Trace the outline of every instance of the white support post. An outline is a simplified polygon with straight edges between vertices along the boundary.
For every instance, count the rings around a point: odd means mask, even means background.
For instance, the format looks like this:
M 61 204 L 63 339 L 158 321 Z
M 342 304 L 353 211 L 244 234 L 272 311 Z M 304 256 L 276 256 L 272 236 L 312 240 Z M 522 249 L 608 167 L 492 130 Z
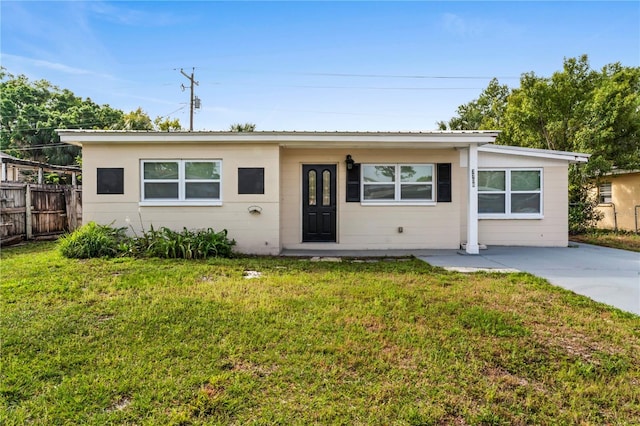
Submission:
M 467 229 L 467 234 L 466 253 L 471 254 L 479 254 L 478 233 L 478 191 L 477 187 L 478 175 L 478 146 L 475 144 L 470 144 L 468 151 L 468 194 Z
M 43 168 L 38 168 L 38 184 L 42 185 L 44 180 L 43 175 Z
M 7 175 L 7 164 L 3 162 L 2 163 L 2 168 L 1 177 L 1 181 L 3 181 L 3 182 L 8 180 Z

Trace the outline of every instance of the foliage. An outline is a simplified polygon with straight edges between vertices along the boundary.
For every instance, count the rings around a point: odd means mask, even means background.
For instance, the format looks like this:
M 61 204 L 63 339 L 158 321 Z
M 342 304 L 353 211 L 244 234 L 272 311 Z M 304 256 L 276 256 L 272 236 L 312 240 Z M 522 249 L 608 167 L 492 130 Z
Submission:
M 162 117 L 158 116 L 154 121 L 154 126 L 157 130 L 165 132 L 174 131 L 179 131 L 183 129 L 178 118 L 173 119 L 173 120 L 167 117 Z
M 437 123 L 440 130 L 493 130 L 501 128 L 508 97 L 510 94 L 510 90 L 507 85 L 500 85 L 498 80 L 494 78 L 490 82 L 487 88 L 480 94 L 479 98 L 463 105 L 460 105 L 457 110 L 457 116 L 452 118 L 447 122 L 441 121 Z
M 572 163 L 569 167 L 569 234 L 572 235 L 583 233 L 594 228 L 602 217 L 602 213 L 597 208 L 599 202 L 596 193 L 591 190 L 593 187 L 593 181 L 580 169 L 582 166 Z
M 126 228 L 115 228 L 105 225 L 100 225 L 94 222 L 89 222 L 70 234 L 63 236 L 59 241 L 59 247 L 61 252 L 65 257 L 82 259 L 86 258 L 107 257 L 112 257 L 121 254 L 122 250 L 122 244 L 126 242 L 127 238 L 126 233 Z
M 556 287 L 528 274 L 463 274 L 447 272 L 415 259 L 328 263 L 301 259 L 249 258 L 194 260 L 120 258 L 79 260 L 63 258 L 49 242 L 2 249 L 0 296 L 2 351 L 2 379 L 0 383 L 0 424 L 62 425 L 171 424 L 338 424 L 453 425 L 636 424 L 638 418 L 640 369 L 639 318 Z M 245 279 L 244 271 L 261 271 L 260 278 Z
M 61 128 L 77 128 L 92 129 L 109 128 L 122 119 L 122 112 L 107 105 L 98 105 L 88 98 L 84 99 L 76 96 L 69 90 L 56 87 L 46 80 L 30 81 L 24 75 L 14 76 L 3 69 L 0 73 L 0 90 L 2 94 L 0 108 L 0 149 L 14 156 L 48 163 L 66 165 L 73 164 L 80 151 L 79 147 L 67 145 L 62 146 L 55 130 Z
M 230 126 L 229 131 L 234 132 L 251 132 L 255 131 L 256 125 L 252 123 L 245 123 L 243 124 L 239 123 L 235 123 Z
M 181 232 L 177 232 L 165 227 L 155 230 L 152 226 L 149 231 L 145 231 L 142 236 L 132 240 L 129 250 L 132 254 L 139 256 L 167 258 L 202 259 L 210 257 L 232 257 L 232 249 L 235 244 L 235 240 L 229 240 L 227 236 L 227 230 L 216 232 L 212 229 L 191 231 L 186 228 Z
M 231 257 L 235 241 L 227 238 L 227 230 L 216 232 L 212 229 L 191 231 L 186 228 L 181 232 L 177 232 L 165 227 L 156 230 L 152 227 L 141 235 L 131 238 L 126 235 L 126 228 L 115 228 L 90 222 L 72 233 L 63 237 L 60 241 L 60 250 L 65 257 L 74 258 L 108 257 L 125 256 L 195 259 L 203 259 L 213 257 Z
M 98 105 L 88 98 L 84 99 L 75 95 L 69 89 L 61 89 L 46 80 L 31 81 L 24 75 L 14 76 L 2 68 L 0 75 L 0 150 L 17 157 L 51 164 L 66 165 L 74 164 L 80 157 L 80 147 L 61 144 L 55 129 L 164 130 L 179 130 L 181 127 L 178 119 L 173 120 L 157 118 L 154 124 L 146 113 L 140 108 L 126 114 L 122 111 L 106 105 Z
M 135 110 L 123 115 L 123 119 L 119 122 L 110 128 L 117 130 L 153 130 L 154 126 L 152 121 L 148 114 L 139 107 Z

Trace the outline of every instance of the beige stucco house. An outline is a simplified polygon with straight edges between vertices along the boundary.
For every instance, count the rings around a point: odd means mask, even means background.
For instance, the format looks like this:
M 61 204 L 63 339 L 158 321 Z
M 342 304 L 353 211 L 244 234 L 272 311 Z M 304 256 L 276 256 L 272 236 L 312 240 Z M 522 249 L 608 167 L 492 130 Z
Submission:
M 603 178 L 598 186 L 598 198 L 599 204 L 596 209 L 603 215 L 597 226 L 603 229 L 616 229 L 639 232 L 640 227 L 640 170 L 615 170 Z
M 589 155 L 493 145 L 497 131 L 445 131 L 400 133 L 348 132 L 141 132 L 60 130 L 61 141 L 83 147 L 83 216 L 86 221 L 135 227 L 206 228 L 227 229 L 241 253 L 276 254 L 288 249 L 334 250 L 463 248 L 474 255 L 482 245 L 566 246 L 568 242 L 567 176 L 569 162 L 586 162 Z

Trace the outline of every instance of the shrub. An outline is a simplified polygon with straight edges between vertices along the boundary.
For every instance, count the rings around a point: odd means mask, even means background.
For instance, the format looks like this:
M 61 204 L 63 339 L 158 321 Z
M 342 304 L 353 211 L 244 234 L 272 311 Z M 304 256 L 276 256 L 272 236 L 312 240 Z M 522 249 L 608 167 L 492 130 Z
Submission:
M 90 222 L 72 233 L 61 238 L 60 243 L 60 250 L 65 257 L 74 258 L 111 257 L 119 255 L 128 255 L 140 257 L 178 258 L 191 259 L 202 259 L 210 257 L 231 257 L 235 240 L 229 240 L 227 236 L 227 229 L 216 233 L 212 228 L 192 231 L 184 228 L 182 232 L 177 232 L 165 227 L 156 230 L 152 226 L 149 231 L 145 231 L 140 237 L 130 238 L 125 235 L 126 228 L 115 228 Z
M 100 225 L 93 222 L 89 222 L 76 230 L 72 233 L 64 236 L 59 240 L 59 247 L 64 257 L 74 258 L 113 257 L 122 254 L 123 243 L 128 239 L 125 232 L 126 228 L 116 228 L 106 225 Z
M 168 258 L 201 259 L 211 257 L 231 257 L 235 240 L 228 240 L 226 229 L 216 233 L 213 229 L 191 231 L 184 227 L 182 232 L 177 232 L 165 227 L 155 230 L 152 226 L 149 231 L 145 231 L 142 236 L 133 240 L 131 247 L 133 254 L 140 256 Z

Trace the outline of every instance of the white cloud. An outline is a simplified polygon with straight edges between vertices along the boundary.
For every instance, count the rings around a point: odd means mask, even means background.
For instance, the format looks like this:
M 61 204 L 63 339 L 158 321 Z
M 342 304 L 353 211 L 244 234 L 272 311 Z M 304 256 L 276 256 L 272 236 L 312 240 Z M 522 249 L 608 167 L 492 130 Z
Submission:
M 455 14 L 449 13 L 445 13 L 442 17 L 441 24 L 445 31 L 457 36 L 466 37 L 474 37 L 483 34 L 488 25 L 488 23 L 478 20 L 471 20 L 465 19 Z
M 1 55 L 3 63 L 11 62 L 19 64 L 26 64 L 35 67 L 48 69 L 72 75 L 82 75 L 91 76 L 113 80 L 117 80 L 113 75 L 106 74 L 95 72 L 91 70 L 73 67 L 60 63 L 44 60 L 3 53 Z
M 131 26 L 162 26 L 171 25 L 179 22 L 175 15 L 164 13 L 151 13 L 130 8 L 126 8 L 116 4 L 100 1 L 89 2 L 90 11 L 97 17 L 116 24 Z

